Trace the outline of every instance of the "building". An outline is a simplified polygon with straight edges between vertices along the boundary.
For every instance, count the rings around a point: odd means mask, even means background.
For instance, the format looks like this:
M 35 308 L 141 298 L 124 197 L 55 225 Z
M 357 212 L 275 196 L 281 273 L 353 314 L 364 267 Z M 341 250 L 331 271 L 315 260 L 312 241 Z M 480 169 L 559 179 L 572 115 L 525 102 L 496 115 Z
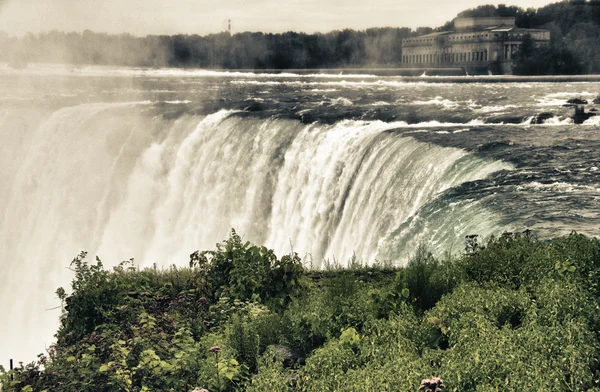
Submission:
M 434 33 L 402 40 L 402 66 L 408 68 L 432 69 L 441 68 L 462 68 L 469 74 L 494 73 L 510 74 L 512 70 L 511 63 L 515 54 L 520 47 L 525 36 L 529 35 L 537 44 L 547 44 L 550 39 L 550 32 L 546 30 L 520 28 L 516 26 L 514 17 L 468 17 L 454 19 L 454 30 Z

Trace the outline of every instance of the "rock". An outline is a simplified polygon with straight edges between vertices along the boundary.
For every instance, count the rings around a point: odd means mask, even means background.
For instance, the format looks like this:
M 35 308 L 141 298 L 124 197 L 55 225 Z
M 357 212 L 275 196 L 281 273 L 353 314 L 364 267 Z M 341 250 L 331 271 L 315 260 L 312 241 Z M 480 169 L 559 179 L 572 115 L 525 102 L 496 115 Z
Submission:
M 575 112 L 572 118 L 575 124 L 581 124 L 591 117 L 596 116 L 596 113 L 587 113 L 585 112 L 585 108 L 582 106 L 575 106 Z
M 589 102 L 580 98 L 572 98 L 567 101 L 568 104 L 577 105 L 589 104 L 587 103 Z
M 551 118 L 554 117 L 554 114 L 550 112 L 542 112 L 535 117 L 532 122 L 534 124 L 543 124 L 545 121 L 546 120 Z
M 291 367 L 296 364 L 303 365 L 305 360 L 304 358 L 299 356 L 286 346 L 277 344 L 273 345 L 269 345 L 268 348 L 275 352 L 276 356 L 277 357 L 282 360 L 283 366 L 287 368 Z
M 593 101 L 594 104 L 600 104 L 600 95 L 596 97 Z
M 265 110 L 265 107 L 261 104 L 257 102 L 253 102 L 248 106 L 247 106 L 243 109 L 244 111 L 255 112 L 261 111 Z

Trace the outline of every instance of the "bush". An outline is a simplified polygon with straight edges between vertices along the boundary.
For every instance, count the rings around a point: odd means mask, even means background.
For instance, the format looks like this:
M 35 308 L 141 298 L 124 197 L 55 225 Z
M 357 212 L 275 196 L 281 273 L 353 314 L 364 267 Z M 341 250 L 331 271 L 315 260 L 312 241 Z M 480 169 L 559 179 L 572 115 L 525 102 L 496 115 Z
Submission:
M 286 302 L 303 287 L 300 280 L 303 270 L 301 260 L 297 254 L 277 258 L 273 251 L 266 248 L 252 245 L 248 242 L 243 243 L 240 237 L 233 229 L 229 239 L 217 245 L 217 250 L 213 251 L 195 252 L 190 256 L 190 266 L 208 268 L 208 274 L 209 280 L 214 288 L 214 298 L 225 296 L 241 300 L 248 300 L 258 297 L 261 301 L 277 298 L 282 306 Z
M 581 318 L 581 310 L 573 305 L 559 305 L 562 301 L 555 295 L 546 298 L 550 301 L 542 304 L 523 289 L 517 290 L 500 287 L 481 288 L 470 284 L 459 287 L 456 291 L 442 299 L 428 314 L 428 319 L 448 337 L 449 347 L 440 358 L 439 371 L 450 391 L 501 390 L 584 390 L 594 387 L 593 374 L 599 347 L 596 335 Z M 562 282 L 549 281 L 543 283 L 539 293 L 555 290 L 567 295 Z

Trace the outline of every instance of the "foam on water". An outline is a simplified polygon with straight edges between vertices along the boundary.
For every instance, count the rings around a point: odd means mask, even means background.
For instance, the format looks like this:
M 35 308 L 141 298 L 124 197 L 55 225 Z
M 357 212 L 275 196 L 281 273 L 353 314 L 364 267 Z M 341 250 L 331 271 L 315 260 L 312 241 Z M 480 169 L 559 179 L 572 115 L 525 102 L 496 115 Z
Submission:
M 534 181 L 534 182 L 524 184 L 516 186 L 516 189 L 520 191 L 550 192 L 553 194 L 560 193 L 572 193 L 578 191 L 592 192 L 596 192 L 600 191 L 600 188 L 585 185 L 577 184 L 573 184 L 564 182 L 542 183 Z
M 596 115 L 598 116 L 594 116 L 585 121 L 584 121 L 582 125 L 595 126 L 600 126 L 600 115 Z
M 330 78 L 334 79 L 339 78 L 347 78 L 352 79 L 356 78 L 367 79 L 378 78 L 379 76 L 367 74 L 339 73 L 311 73 L 277 72 L 231 71 L 221 70 L 193 69 L 161 68 L 148 68 L 126 67 L 104 66 L 72 66 L 60 64 L 29 64 L 25 69 L 14 69 L 5 64 L 0 64 L 0 72 L 10 74 L 41 75 L 62 75 L 88 77 L 93 76 L 126 77 L 176 77 L 180 78 L 201 77 L 251 78 Z
M 389 88 L 393 88 L 411 86 L 431 86 L 434 84 L 427 82 L 411 81 L 389 80 L 361 81 L 349 81 L 347 80 L 331 81 L 324 80 L 320 81 L 311 81 L 291 80 L 287 81 L 269 80 L 232 80 L 230 83 L 234 85 L 269 86 L 291 86 L 307 88 L 315 86 L 338 87 L 367 88 L 372 87 Z M 439 83 L 435 83 L 435 86 L 445 86 L 450 87 L 454 84 L 441 82 Z
M 447 99 L 443 99 L 443 98 L 439 96 L 427 101 L 418 101 L 418 100 L 413 102 L 414 105 L 435 105 L 440 106 L 445 109 L 450 109 L 455 108 L 460 105 L 456 102 Z
M 543 126 L 544 125 L 557 126 L 573 124 L 573 118 L 555 116 L 544 120 Z

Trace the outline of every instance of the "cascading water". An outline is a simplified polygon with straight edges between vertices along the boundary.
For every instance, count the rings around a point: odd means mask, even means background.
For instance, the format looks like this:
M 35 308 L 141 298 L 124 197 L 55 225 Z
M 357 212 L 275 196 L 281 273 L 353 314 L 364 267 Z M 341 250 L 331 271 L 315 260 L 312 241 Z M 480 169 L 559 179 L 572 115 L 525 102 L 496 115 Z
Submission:
M 463 183 L 477 180 L 511 166 L 498 161 L 486 160 L 458 148 L 442 147 L 390 132 L 394 123 L 343 120 L 331 125 L 316 123 L 306 125 L 294 120 L 251 117 L 246 114 L 223 110 L 207 116 L 184 115 L 172 120 L 156 114 L 147 102 L 110 104 L 87 104 L 64 108 L 53 113 L 5 153 L 2 178 L 6 182 L 3 193 L 0 260 L 3 268 L 0 290 L 3 299 L 2 314 L 0 354 L 30 358 L 49 343 L 58 323 L 59 309 L 47 310 L 61 305 L 52 294 L 59 285 L 67 286 L 72 274 L 66 267 L 79 250 L 88 250 L 110 265 L 134 257 L 140 265 L 186 264 L 189 254 L 196 249 L 211 249 L 234 228 L 248 240 L 274 248 L 278 254 L 288 253 L 290 248 L 318 264 L 324 259 L 348 260 L 353 254 L 367 263 L 378 257 L 402 263 L 423 237 L 414 220 L 428 219 L 420 208 L 434 204 L 445 191 Z M 455 237 L 439 241 L 457 241 Z

